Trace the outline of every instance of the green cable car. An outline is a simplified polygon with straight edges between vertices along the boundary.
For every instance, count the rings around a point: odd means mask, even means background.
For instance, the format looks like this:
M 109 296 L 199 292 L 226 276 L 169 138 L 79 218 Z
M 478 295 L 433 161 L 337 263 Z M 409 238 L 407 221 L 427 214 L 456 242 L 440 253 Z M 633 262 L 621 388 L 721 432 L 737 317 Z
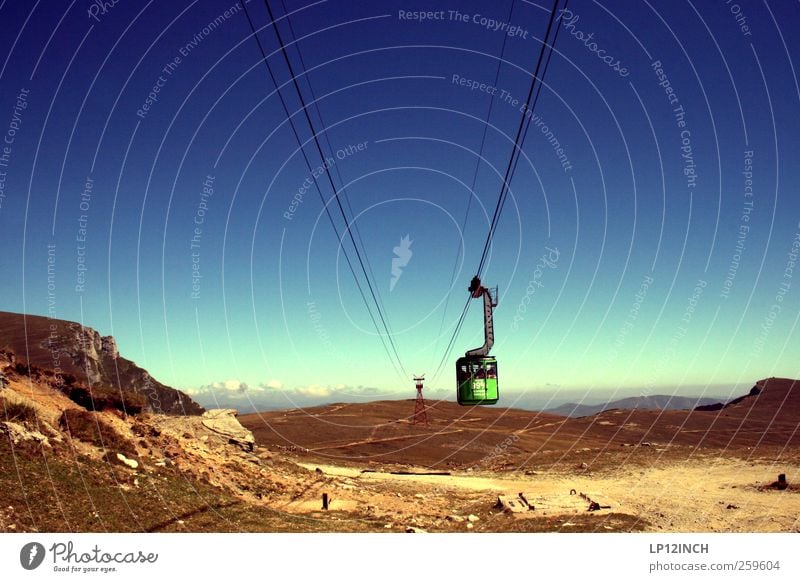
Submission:
M 457 359 L 457 383 L 458 387 L 457 398 L 459 405 L 489 405 L 494 404 L 499 400 L 498 387 L 497 364 L 496 358 L 492 356 L 480 357 L 465 357 Z
M 460 405 L 493 405 L 499 400 L 497 363 L 496 357 L 488 355 L 494 342 L 493 325 L 493 309 L 497 304 L 497 288 L 493 292 L 481 285 L 481 280 L 477 276 L 473 278 L 469 288 L 472 298 L 484 298 L 484 319 L 485 341 L 483 346 L 466 352 L 464 357 L 459 358 L 456 363 L 457 393 L 457 400 Z

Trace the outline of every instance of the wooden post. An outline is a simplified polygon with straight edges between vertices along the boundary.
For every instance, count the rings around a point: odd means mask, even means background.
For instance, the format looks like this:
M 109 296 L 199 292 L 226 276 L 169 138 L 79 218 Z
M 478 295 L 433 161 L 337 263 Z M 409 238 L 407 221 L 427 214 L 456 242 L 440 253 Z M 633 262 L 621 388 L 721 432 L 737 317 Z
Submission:
M 330 501 L 327 493 L 323 493 L 322 496 L 322 509 L 324 510 L 328 510 Z

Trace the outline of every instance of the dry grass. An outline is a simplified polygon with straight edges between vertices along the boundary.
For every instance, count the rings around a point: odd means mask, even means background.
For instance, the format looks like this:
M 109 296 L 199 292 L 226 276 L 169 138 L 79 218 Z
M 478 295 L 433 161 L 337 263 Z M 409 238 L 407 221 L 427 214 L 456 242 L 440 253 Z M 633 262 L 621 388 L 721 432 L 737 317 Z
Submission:
M 0 532 L 182 532 L 193 531 L 216 532 L 349 532 L 384 531 L 383 523 L 341 513 L 334 515 L 298 516 L 241 501 L 228 493 L 172 468 L 141 472 L 136 476 L 119 466 L 82 457 L 55 455 L 40 448 L 11 447 L 7 440 L 0 439 L 0 495 L 4 501 L 0 509 Z
M 35 423 L 37 419 L 37 413 L 34 407 L 22 402 L 11 402 L 4 398 L 2 400 L 2 413 L 0 413 L 0 420 L 22 423 Z

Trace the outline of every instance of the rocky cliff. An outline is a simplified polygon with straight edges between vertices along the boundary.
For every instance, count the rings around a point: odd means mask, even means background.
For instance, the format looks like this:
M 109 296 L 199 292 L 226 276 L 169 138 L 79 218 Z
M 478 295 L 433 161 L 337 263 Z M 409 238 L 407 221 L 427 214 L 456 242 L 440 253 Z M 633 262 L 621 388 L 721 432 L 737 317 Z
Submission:
M 3 357 L 20 373 L 51 375 L 65 393 L 74 401 L 89 409 L 98 408 L 98 403 L 129 412 L 145 411 L 166 414 L 201 415 L 204 409 L 184 393 L 160 383 L 133 362 L 120 356 L 115 339 L 110 336 L 102 336 L 94 329 L 73 322 L 0 311 L 0 349 L 4 352 Z

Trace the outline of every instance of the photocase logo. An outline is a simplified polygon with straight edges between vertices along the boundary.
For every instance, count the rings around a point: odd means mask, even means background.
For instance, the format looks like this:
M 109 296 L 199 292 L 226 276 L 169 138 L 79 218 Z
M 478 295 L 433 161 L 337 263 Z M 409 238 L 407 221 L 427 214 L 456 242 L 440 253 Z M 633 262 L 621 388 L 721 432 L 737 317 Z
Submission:
M 27 570 L 33 570 L 39 567 L 45 558 L 45 549 L 43 545 L 37 542 L 30 542 L 23 546 L 20 552 L 20 562 L 23 568 Z
M 395 257 L 392 258 L 392 263 L 390 287 L 390 292 L 393 290 L 403 272 L 403 268 L 407 266 L 413 254 L 410 248 L 413 241 L 410 239 L 408 233 L 406 236 L 401 238 L 399 245 L 394 247 L 393 249 Z

